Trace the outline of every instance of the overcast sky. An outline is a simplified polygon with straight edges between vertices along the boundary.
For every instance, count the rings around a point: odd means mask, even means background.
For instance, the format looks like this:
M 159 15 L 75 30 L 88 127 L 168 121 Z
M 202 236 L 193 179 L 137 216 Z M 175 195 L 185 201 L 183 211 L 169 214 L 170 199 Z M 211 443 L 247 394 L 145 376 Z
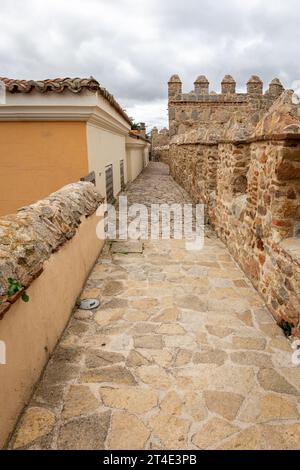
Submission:
M 120 103 L 136 121 L 146 121 L 147 125 L 161 127 L 167 124 L 167 81 L 174 72 L 180 74 L 185 92 L 191 91 L 196 75 L 204 74 L 209 78 L 211 90 L 219 91 L 220 82 L 224 75 L 229 73 L 236 79 L 238 88 L 242 91 L 249 76 L 253 74 L 260 75 L 266 86 L 275 75 L 281 79 L 285 87 L 291 87 L 294 80 L 300 79 L 299 55 L 300 51 L 300 3 L 294 0 L 91 0 L 0 0 L 0 76 L 33 79 L 69 76 L 93 76 L 115 96 Z

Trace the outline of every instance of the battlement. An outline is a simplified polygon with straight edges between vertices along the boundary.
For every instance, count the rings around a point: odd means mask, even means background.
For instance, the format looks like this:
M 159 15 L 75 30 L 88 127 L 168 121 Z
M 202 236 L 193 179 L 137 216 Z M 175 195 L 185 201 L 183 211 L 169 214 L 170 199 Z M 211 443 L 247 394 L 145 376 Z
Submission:
M 182 91 L 182 81 L 178 75 L 173 75 L 170 79 L 168 83 L 169 115 L 169 130 L 170 138 L 176 135 L 185 133 L 194 129 L 208 125 L 224 125 L 236 111 L 240 111 L 245 119 L 260 110 L 267 111 L 272 104 L 281 94 L 285 90 L 278 78 L 274 78 L 264 93 L 263 82 L 257 75 L 252 75 L 247 82 L 246 86 L 247 88 L 245 93 L 236 93 L 236 82 L 231 75 L 225 75 L 221 82 L 221 92 L 210 91 L 208 78 L 203 75 L 199 75 L 194 82 L 194 89 L 187 93 Z
M 263 81 L 256 75 L 252 75 L 247 82 L 247 93 L 236 93 L 236 82 L 231 75 L 225 75 L 221 82 L 221 93 L 217 93 L 209 90 L 209 82 L 205 75 L 201 75 L 197 77 L 194 83 L 194 89 L 188 93 L 182 93 L 182 83 L 180 77 L 177 75 L 173 75 L 168 82 L 168 91 L 169 101 L 198 101 L 202 102 L 206 101 L 210 102 L 231 101 L 229 100 L 240 101 L 244 101 L 252 97 L 267 96 L 278 97 L 284 89 L 279 79 L 275 78 L 271 81 L 265 93 L 263 91 Z
M 169 130 L 166 128 L 164 128 L 159 131 L 158 130 L 156 127 L 154 127 L 151 132 L 151 140 L 152 148 L 164 146 L 169 144 Z

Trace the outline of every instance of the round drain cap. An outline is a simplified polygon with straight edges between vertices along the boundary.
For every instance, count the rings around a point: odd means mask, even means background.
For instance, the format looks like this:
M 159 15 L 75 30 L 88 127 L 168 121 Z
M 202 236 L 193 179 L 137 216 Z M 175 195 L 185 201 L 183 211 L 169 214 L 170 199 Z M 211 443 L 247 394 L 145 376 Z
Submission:
M 81 300 L 79 307 L 79 309 L 86 310 L 91 310 L 96 308 L 99 307 L 100 303 L 101 302 L 97 299 L 93 299 L 93 298 L 91 299 L 85 299 Z

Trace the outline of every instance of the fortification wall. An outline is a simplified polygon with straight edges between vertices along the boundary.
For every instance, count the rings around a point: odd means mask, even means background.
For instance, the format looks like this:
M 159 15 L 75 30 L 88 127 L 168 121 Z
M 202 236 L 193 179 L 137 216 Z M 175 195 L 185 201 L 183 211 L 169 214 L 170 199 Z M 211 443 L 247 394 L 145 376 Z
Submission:
M 169 145 L 164 145 L 166 146 L 162 146 L 153 148 L 152 147 L 151 156 L 152 161 L 161 162 L 166 164 L 169 165 Z
M 231 120 L 217 141 L 203 136 L 203 132 L 185 134 L 171 140 L 170 151 L 170 169 L 173 178 L 190 193 L 194 201 L 204 203 L 207 221 L 213 225 L 218 235 L 227 245 L 231 253 L 263 297 L 268 307 L 279 324 L 290 323 L 294 334 L 300 336 L 300 142 L 300 106 L 293 103 L 292 91 L 285 91 L 275 102 L 266 113 L 260 114 L 258 122 L 252 117 L 246 122 L 242 120 L 240 112 L 237 120 Z
M 161 129 L 160 131 L 155 127 L 154 127 L 151 132 L 151 144 L 153 148 L 167 146 L 165 145 L 169 145 L 169 130 L 166 128 Z
M 242 114 L 245 118 L 259 110 L 266 111 L 283 90 L 282 86 L 278 79 L 274 79 L 270 84 L 268 89 L 263 95 L 263 84 L 260 78 L 256 76 L 252 76 L 247 83 L 247 93 L 236 93 L 236 83 L 230 75 L 226 75 L 221 83 L 221 93 L 209 92 L 209 82 L 205 76 L 199 76 L 194 83 L 194 90 L 188 93 L 182 93 L 182 83 L 178 75 L 173 75 L 170 79 L 168 85 L 169 130 L 170 138 L 200 127 L 206 127 L 212 123 L 217 127 L 222 126 L 227 123 L 233 114 L 238 111 Z
M 155 126 L 151 132 L 151 157 L 153 161 L 159 161 L 164 163 L 169 164 L 169 141 L 170 143 L 169 130 L 164 128 L 159 131 Z

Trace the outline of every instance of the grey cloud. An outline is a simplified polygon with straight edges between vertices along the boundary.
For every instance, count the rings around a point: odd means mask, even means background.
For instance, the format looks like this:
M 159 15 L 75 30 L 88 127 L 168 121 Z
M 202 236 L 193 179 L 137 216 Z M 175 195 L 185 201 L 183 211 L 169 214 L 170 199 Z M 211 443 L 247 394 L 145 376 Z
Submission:
M 300 79 L 298 57 L 300 6 L 296 0 L 254 0 L 247 2 L 235 0 L 141 0 L 137 2 L 133 0 L 75 0 L 69 1 L 2 0 L 0 16 L 0 74 L 18 78 L 47 78 L 57 76 L 94 76 L 111 92 L 130 113 L 135 113 L 139 119 L 163 126 L 166 122 L 167 79 L 174 73 L 179 73 L 187 91 L 192 88 L 194 79 L 202 72 L 208 77 L 212 89 L 219 90 L 222 77 L 228 72 L 236 78 L 238 87 L 242 89 L 251 74 L 259 74 L 267 85 L 274 76 L 279 76 L 285 86 L 290 86 L 293 80 Z

